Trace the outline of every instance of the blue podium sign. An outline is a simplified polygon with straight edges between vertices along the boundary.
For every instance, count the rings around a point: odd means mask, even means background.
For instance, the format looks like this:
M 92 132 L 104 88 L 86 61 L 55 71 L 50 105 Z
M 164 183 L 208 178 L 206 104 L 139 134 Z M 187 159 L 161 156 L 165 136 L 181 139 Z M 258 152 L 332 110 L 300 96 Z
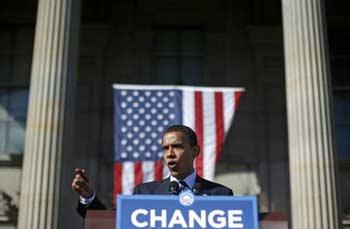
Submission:
M 147 195 L 119 195 L 117 199 L 117 211 L 116 228 L 121 229 L 144 228 L 158 228 L 156 229 L 169 228 L 231 228 L 258 229 L 258 221 L 257 202 L 255 196 L 194 196 L 193 193 L 189 192 L 182 192 L 179 196 Z

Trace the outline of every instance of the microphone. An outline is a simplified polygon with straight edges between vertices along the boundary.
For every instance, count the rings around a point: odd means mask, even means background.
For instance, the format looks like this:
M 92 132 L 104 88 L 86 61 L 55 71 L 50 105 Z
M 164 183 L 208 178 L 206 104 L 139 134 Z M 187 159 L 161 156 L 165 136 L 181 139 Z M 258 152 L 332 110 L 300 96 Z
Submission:
M 168 195 L 178 195 L 179 191 L 179 186 L 178 182 L 174 181 L 170 182 L 169 186 L 169 190 Z
M 202 187 L 201 183 L 198 183 L 198 182 L 194 184 L 192 190 L 192 192 L 196 195 L 202 195 L 201 191 Z

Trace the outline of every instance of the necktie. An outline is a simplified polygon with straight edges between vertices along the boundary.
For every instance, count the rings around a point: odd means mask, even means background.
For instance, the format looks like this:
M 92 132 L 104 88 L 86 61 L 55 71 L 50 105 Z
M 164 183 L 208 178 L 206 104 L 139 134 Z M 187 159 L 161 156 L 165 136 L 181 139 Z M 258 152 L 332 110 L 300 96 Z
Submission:
M 187 189 L 190 189 L 187 183 L 183 180 L 179 180 L 179 183 L 181 187 L 181 190 L 179 191 L 183 191 Z

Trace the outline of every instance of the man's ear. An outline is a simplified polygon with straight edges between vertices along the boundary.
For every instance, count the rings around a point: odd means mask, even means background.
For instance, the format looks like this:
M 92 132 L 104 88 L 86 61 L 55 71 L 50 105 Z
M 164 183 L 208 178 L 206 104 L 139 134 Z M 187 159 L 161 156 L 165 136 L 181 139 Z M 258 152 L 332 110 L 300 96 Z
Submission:
M 193 151 L 193 157 L 195 158 L 199 155 L 200 151 L 200 147 L 201 146 L 197 145 L 192 147 Z

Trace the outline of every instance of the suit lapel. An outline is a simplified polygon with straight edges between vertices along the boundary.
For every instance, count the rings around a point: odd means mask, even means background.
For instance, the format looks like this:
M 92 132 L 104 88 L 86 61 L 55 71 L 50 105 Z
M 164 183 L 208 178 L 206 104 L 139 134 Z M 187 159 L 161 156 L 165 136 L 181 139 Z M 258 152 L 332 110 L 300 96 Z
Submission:
M 197 174 L 196 177 L 196 181 L 194 182 L 199 183 L 201 184 L 201 188 L 200 192 L 201 194 L 210 195 L 210 192 L 207 180 L 205 180 L 205 179 L 201 177 Z
M 165 179 L 162 180 L 158 186 L 154 191 L 154 194 L 163 195 L 167 195 L 169 192 L 170 176 Z M 201 193 L 203 194 L 210 195 L 210 185 L 208 181 L 201 177 L 200 177 L 197 173 L 195 182 L 201 184 Z

